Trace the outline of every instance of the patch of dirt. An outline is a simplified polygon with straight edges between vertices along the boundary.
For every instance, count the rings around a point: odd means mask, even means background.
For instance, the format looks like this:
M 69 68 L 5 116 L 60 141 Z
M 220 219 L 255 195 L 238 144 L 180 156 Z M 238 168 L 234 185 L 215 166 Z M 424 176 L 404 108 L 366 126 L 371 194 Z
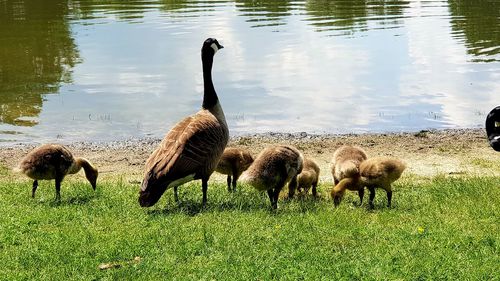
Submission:
M 480 129 L 461 129 L 459 130 L 443 130 L 423 131 L 416 133 L 362 134 L 334 135 L 314 135 L 303 133 L 288 134 L 284 133 L 276 133 L 258 134 L 232 137 L 228 145 L 249 149 L 255 157 L 264 147 L 274 144 L 290 144 L 295 146 L 307 156 L 314 158 L 321 168 L 321 180 L 332 182 L 329 164 L 335 150 L 342 145 L 356 145 L 364 148 L 369 157 L 374 156 L 393 156 L 404 160 L 408 167 L 403 176 L 415 175 L 421 177 L 431 177 L 439 174 L 452 175 L 475 175 L 500 176 L 500 154 L 489 147 L 484 130 Z M 98 167 L 101 180 L 121 176 L 124 180 L 134 184 L 139 184 L 142 180 L 144 164 L 149 156 L 158 145 L 161 139 L 143 139 L 135 140 L 108 142 L 82 142 L 72 143 L 68 145 L 75 156 L 85 157 Z M 25 154 L 35 147 L 35 145 L 15 145 L 7 147 L 0 147 L 0 165 L 10 169 L 16 166 Z M 225 176 L 214 173 L 211 179 L 225 181 Z

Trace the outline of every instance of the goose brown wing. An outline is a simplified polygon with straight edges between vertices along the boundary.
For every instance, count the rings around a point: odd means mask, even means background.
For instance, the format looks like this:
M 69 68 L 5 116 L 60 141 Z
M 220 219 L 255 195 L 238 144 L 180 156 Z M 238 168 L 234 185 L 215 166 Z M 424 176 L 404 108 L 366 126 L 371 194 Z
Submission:
M 223 130 L 217 119 L 212 114 L 201 111 L 195 115 L 184 119 L 175 126 L 165 137 L 158 148 L 153 153 L 148 160 L 146 164 L 146 173 L 142 189 L 145 190 L 147 186 L 154 185 L 159 182 L 164 183 L 185 177 L 189 175 L 195 174 L 195 178 L 199 178 L 201 173 L 214 168 L 217 163 L 211 165 L 210 161 L 217 152 Z M 223 151 L 225 144 L 223 145 L 219 155 Z

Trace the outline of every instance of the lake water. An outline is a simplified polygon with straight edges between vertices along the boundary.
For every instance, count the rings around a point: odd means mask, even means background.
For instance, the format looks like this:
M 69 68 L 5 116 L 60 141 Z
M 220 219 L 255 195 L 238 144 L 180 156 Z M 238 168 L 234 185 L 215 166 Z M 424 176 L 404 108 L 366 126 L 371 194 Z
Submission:
M 231 135 L 268 132 L 349 133 L 398 131 L 414 131 L 431 128 L 483 127 L 486 114 L 500 103 L 500 0 L 401 1 L 321 0 L 297 1 L 77 1 L 0 0 L 0 143 L 93 140 L 103 141 L 145 137 L 161 137 L 180 119 L 197 111 L 201 106 L 203 89 L 200 53 L 201 43 L 208 37 L 216 37 L 225 48 L 216 54 L 213 71 L 214 83 L 226 115 Z

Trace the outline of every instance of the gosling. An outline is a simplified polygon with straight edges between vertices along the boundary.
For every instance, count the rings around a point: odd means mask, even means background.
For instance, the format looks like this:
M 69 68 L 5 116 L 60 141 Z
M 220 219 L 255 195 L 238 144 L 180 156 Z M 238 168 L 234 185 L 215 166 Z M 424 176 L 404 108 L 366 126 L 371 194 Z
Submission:
M 279 194 L 284 186 L 289 182 L 289 196 L 295 189 L 297 185 L 297 175 L 300 174 L 303 168 L 303 154 L 293 146 L 285 145 L 275 145 L 265 149 L 258 155 L 253 163 L 242 175 L 240 179 L 243 182 L 248 184 L 261 191 L 267 191 L 271 204 L 272 209 L 277 209 L 277 205 Z
M 254 160 L 252 156 L 248 150 L 231 147 L 225 149 L 219 162 L 216 168 L 216 172 L 227 175 L 227 187 L 229 192 L 235 192 L 236 190 L 237 181 L 241 174 L 252 164 Z
M 313 159 L 306 157 L 304 160 L 303 168 L 302 172 L 298 175 L 297 180 L 297 191 L 306 194 L 312 186 L 312 195 L 317 198 L 317 186 L 319 178 L 320 169 L 317 163 Z
M 334 181 L 334 185 L 337 186 L 342 179 L 347 178 L 359 178 L 359 171 L 360 163 L 367 159 L 367 156 L 364 150 L 358 147 L 346 145 L 347 146 L 342 146 L 335 151 L 333 157 L 331 161 L 331 171 Z M 341 195 L 339 192 L 340 187 L 336 189 L 332 189 L 331 193 L 334 200 L 334 205 L 337 200 L 337 206 L 340 202 L 340 199 L 335 199 L 333 195 L 334 193 L 341 197 L 343 196 L 343 191 Z M 357 190 L 359 195 L 361 205 L 363 200 L 364 194 L 364 188 L 358 188 L 350 190 Z M 352 184 L 349 184 L 350 187 Z M 355 188 L 354 186 L 351 188 Z
M 346 145 L 339 148 L 335 151 L 333 157 L 331 161 L 331 170 L 334 180 L 335 185 L 344 178 L 359 176 L 359 166 L 361 162 L 367 159 L 367 156 L 363 149 L 353 146 Z
M 56 201 L 60 201 L 60 186 L 62 181 L 67 174 L 73 174 L 78 173 L 82 167 L 85 171 L 85 175 L 95 191 L 96 187 L 96 183 L 98 175 L 98 170 L 87 160 L 83 158 L 74 158 L 72 154 L 67 147 L 57 144 L 45 144 L 34 149 L 26 155 L 15 169 L 15 171 L 23 173 L 34 180 L 32 188 L 32 198 L 34 198 L 38 185 L 38 180 L 48 180 L 55 179 Z
M 387 207 L 391 208 L 392 191 L 391 184 L 400 178 L 403 172 L 406 168 L 406 164 L 402 161 L 398 159 L 389 157 L 374 157 L 362 162 L 360 166 L 360 178 L 361 184 L 369 189 L 370 193 L 369 202 L 370 208 L 374 207 L 373 201 L 375 196 L 375 188 L 383 188 L 387 194 Z
M 399 179 L 406 166 L 401 160 L 395 158 L 385 157 L 374 157 L 361 163 L 360 168 L 360 175 L 356 177 L 343 179 L 331 190 L 331 196 L 334 201 L 334 205 L 338 206 L 340 203 L 346 190 L 358 191 L 359 193 L 366 185 L 370 192 L 369 205 L 370 209 L 374 207 L 373 201 L 375 196 L 375 188 L 377 187 L 385 189 L 387 194 L 388 202 L 387 206 L 391 208 L 392 191 L 391 184 L 398 179 Z

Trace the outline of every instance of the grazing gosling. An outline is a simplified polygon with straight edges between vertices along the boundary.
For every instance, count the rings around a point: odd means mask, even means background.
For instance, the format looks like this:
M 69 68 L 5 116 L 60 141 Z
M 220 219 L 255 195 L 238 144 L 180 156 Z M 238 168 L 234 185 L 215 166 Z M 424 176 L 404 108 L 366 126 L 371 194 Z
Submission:
M 297 180 L 297 190 L 300 192 L 304 191 L 304 194 L 307 194 L 310 188 L 312 187 L 312 193 L 314 197 L 317 197 L 317 186 L 319 178 L 320 169 L 317 163 L 312 159 L 308 157 L 304 159 L 303 169 L 302 172 L 298 175 Z
M 297 176 L 303 169 L 303 154 L 293 146 L 285 145 L 275 145 L 265 149 L 258 155 L 253 163 L 242 175 L 240 180 L 252 186 L 258 190 L 267 192 L 273 209 L 277 209 L 277 203 L 280 191 L 289 182 L 289 197 L 291 192 L 295 190 L 297 183 Z
M 333 198 L 335 207 L 339 205 L 346 190 L 358 191 L 363 190 L 366 185 L 370 192 L 369 204 L 370 208 L 374 207 L 373 201 L 375 196 L 375 188 L 378 187 L 386 190 L 388 201 L 388 207 L 391 207 L 392 191 L 391 184 L 399 178 L 406 167 L 406 166 L 401 160 L 388 157 L 375 157 L 362 162 L 360 166 L 360 176 L 342 179 L 331 191 L 331 197 Z
M 230 147 L 225 149 L 219 162 L 216 168 L 216 172 L 227 175 L 227 186 L 229 192 L 235 192 L 236 190 L 237 181 L 241 174 L 252 164 L 254 160 L 252 156 L 248 150 L 232 147 Z M 230 187 L 232 182 L 232 188 Z
M 345 190 L 358 191 L 358 193 L 360 197 L 360 206 L 362 203 L 362 201 L 364 193 L 364 187 L 361 183 L 359 175 L 351 178 L 346 178 L 342 179 L 339 183 L 335 185 L 330 194 L 334 202 L 334 206 L 337 207 L 340 203 L 345 193 Z
M 331 161 L 331 171 L 334 181 L 334 185 L 337 186 L 342 179 L 346 178 L 355 178 L 359 177 L 359 169 L 360 163 L 367 159 L 367 156 L 363 149 L 354 146 L 346 145 L 347 146 L 342 146 L 335 151 L 333 157 Z M 350 190 L 357 190 L 359 195 L 361 206 L 364 195 L 364 188 L 359 188 Z M 340 202 L 340 199 L 335 199 L 333 193 L 337 194 L 340 187 L 336 189 L 338 190 L 332 189 L 331 193 L 335 205 L 336 200 L 338 201 L 337 206 Z M 344 196 L 339 193 L 337 197 L 340 196 Z
M 98 170 L 87 160 L 83 158 L 74 158 L 72 154 L 67 147 L 57 144 L 45 144 L 34 149 L 26 155 L 15 169 L 15 171 L 23 173 L 34 180 L 32 190 L 32 198 L 34 198 L 38 185 L 38 180 L 48 180 L 55 179 L 56 196 L 55 200 L 60 200 L 60 185 L 62 181 L 67 174 L 75 174 L 82 168 L 84 169 L 86 178 L 91 184 L 93 189 L 96 190 L 96 183 L 98 175 Z
M 367 156 L 363 149 L 354 146 L 346 145 L 347 146 L 342 146 L 335 151 L 333 157 L 331 161 L 331 170 L 334 180 L 335 185 L 344 178 L 353 177 L 359 175 L 359 166 L 361 162 L 367 159 Z
M 389 157 L 374 157 L 362 162 L 360 166 L 360 181 L 363 186 L 367 186 L 370 192 L 369 202 L 370 208 L 374 207 L 373 201 L 375 196 L 375 188 L 383 188 L 386 192 L 388 201 L 387 206 L 391 208 L 392 191 L 391 184 L 398 179 L 406 168 L 406 164 L 402 161 L 398 159 Z

